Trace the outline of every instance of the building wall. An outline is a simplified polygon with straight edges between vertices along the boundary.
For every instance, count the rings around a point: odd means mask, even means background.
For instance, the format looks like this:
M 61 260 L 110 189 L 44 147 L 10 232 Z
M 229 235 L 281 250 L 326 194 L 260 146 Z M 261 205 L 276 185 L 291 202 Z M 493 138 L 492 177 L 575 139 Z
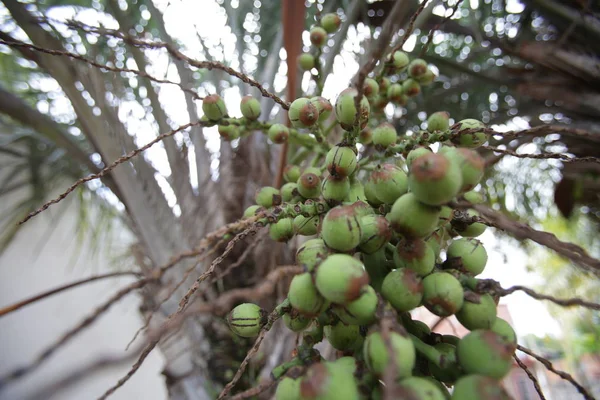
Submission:
M 111 255 L 102 249 L 97 256 L 92 256 L 89 244 L 83 244 L 78 260 L 72 258 L 78 248 L 75 238 L 76 215 L 72 205 L 66 202 L 53 207 L 27 223 L 6 251 L 0 255 L 0 308 L 43 291 L 95 274 L 111 271 Z M 100 357 L 122 355 L 125 347 L 142 322 L 137 311 L 139 304 L 135 294 L 131 294 L 115 305 L 92 325 L 55 353 L 34 373 L 0 390 L 0 400 L 40 399 L 73 400 L 96 398 L 127 372 L 133 361 L 106 369 L 58 393 L 49 392 L 45 386 Z M 0 375 L 30 362 L 69 328 L 76 324 L 119 289 L 131 282 L 132 278 L 112 278 L 76 288 L 56 295 L 0 318 Z M 153 352 L 132 379 L 110 398 L 117 400 L 145 399 L 150 400 L 166 399 L 167 395 L 161 375 L 162 359 L 158 352 Z M 10 207 L 10 202 L 17 201 L 22 193 L 15 193 L 10 199 L 0 198 L 0 216 Z M 127 239 L 123 236 L 120 247 L 125 248 Z

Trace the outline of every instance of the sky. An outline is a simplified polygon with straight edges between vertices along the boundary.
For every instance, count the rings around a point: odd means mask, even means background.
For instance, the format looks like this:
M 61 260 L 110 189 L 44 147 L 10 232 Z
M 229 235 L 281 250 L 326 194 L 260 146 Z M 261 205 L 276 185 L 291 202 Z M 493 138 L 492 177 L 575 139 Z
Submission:
M 200 60 L 204 59 L 198 36 L 202 38 L 206 46 L 214 50 L 210 53 L 216 60 L 221 61 L 235 52 L 235 36 L 227 25 L 225 14 L 215 2 L 210 0 L 156 0 L 155 4 L 163 13 L 168 33 L 185 46 L 185 53 Z M 489 257 L 488 265 L 481 277 L 497 279 L 505 288 L 516 284 L 531 286 L 539 283 L 539 277 L 525 269 L 527 254 L 512 246 L 500 243 L 489 228 L 480 238 L 488 251 Z M 509 308 L 519 335 L 534 334 L 541 336 L 547 334 L 560 335 L 560 327 L 552 318 L 542 303 L 521 293 L 516 293 L 501 299 Z M 337 94 L 347 87 L 359 66 L 352 53 L 360 49 L 359 41 L 368 31 L 351 29 L 341 55 L 337 56 L 333 68 L 333 74 L 325 86 L 323 96 L 334 101 Z M 121 117 L 126 123 L 129 130 L 136 133 L 138 144 L 142 145 L 153 139 L 157 133 L 154 122 L 145 116 L 144 110 L 138 103 L 130 102 L 121 105 Z M 160 99 L 171 119 L 177 124 L 187 123 L 189 119 L 182 94 L 179 88 L 173 85 L 163 85 L 160 89 Z M 172 206 L 176 199 L 165 181 L 170 172 L 165 153 L 160 146 L 154 146 L 146 154 L 161 175 L 158 179 Z M 173 80 L 178 80 L 175 67 L 162 52 L 152 55 L 151 74 Z M 239 107 L 240 93 L 234 88 L 222 93 L 232 116 L 240 116 Z M 218 153 L 220 140 L 214 128 L 206 130 L 209 151 Z M 285 63 L 281 64 L 275 82 L 275 90 L 282 89 L 286 83 L 286 72 Z M 99 19 L 97 12 L 87 12 L 78 14 L 78 19 L 93 26 Z M 71 18 L 74 14 L 70 8 L 54 9 L 50 17 L 58 19 Z M 410 53 L 416 43 L 416 37 L 412 36 L 402 49 Z M 57 104 L 55 109 L 42 110 L 55 113 L 67 112 L 70 106 Z M 527 128 L 527 122 L 516 120 L 514 127 L 495 127 L 499 129 Z M 101 22 L 110 28 L 118 28 L 116 22 L 104 17 Z M 521 5 L 516 1 L 509 1 L 508 6 L 514 12 L 518 12 Z M 239 68 L 236 57 L 230 57 L 233 68 Z M 307 88 L 309 77 L 306 73 L 303 80 L 303 89 Z M 303 34 L 304 45 L 309 46 L 308 33 Z M 39 83 L 52 89 L 53 81 Z M 476 8 L 479 0 L 470 0 L 471 7 Z M 207 91 L 199 88 L 200 95 L 207 95 Z M 285 51 L 281 50 L 280 57 L 285 59 Z M 444 9 L 435 8 L 434 12 L 439 13 Z M 248 21 L 248 27 L 252 28 L 253 21 Z M 149 12 L 141 14 L 149 19 Z M 198 177 L 191 176 L 195 184 Z M 125 7 L 127 2 L 119 1 Z M 195 172 L 193 164 L 190 171 Z M 126 66 L 135 68 L 135 64 Z M 192 163 L 194 157 L 190 155 Z

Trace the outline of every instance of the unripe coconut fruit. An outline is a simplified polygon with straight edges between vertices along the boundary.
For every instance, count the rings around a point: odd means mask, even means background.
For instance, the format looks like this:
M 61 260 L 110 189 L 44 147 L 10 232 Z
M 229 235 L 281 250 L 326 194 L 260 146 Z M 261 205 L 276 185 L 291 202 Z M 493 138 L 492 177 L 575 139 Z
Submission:
M 266 186 L 257 190 L 255 196 L 255 200 L 257 204 L 263 207 L 268 208 L 280 205 L 282 201 L 282 198 L 279 190 L 273 187 Z
M 419 202 L 413 193 L 407 193 L 395 201 L 387 217 L 390 222 L 393 229 L 397 232 L 409 237 L 424 237 L 430 234 L 436 229 L 440 213 L 440 208 L 427 205 Z
M 295 379 L 286 376 L 278 382 L 277 388 L 275 394 L 275 400 L 300 400 L 300 386 L 301 378 Z
M 432 153 L 419 157 L 412 162 L 408 182 L 410 190 L 420 202 L 430 205 L 442 205 L 447 203 L 453 199 L 458 193 L 462 185 L 462 177 L 459 165 L 443 155 Z
M 344 324 L 363 325 L 370 324 L 374 319 L 378 301 L 376 292 L 371 286 L 367 286 L 363 294 L 357 299 L 345 305 L 340 305 L 336 304 L 332 305 L 332 310 L 340 319 Z
M 487 252 L 482 244 L 479 240 L 470 238 L 461 238 L 452 242 L 447 249 L 447 263 L 450 268 L 457 269 L 474 276 L 480 274 L 485 268 L 488 259 Z
M 376 375 L 382 377 L 386 370 L 391 356 L 393 362 L 397 363 L 394 369 L 396 373 L 395 379 L 399 379 L 410 376 L 416 360 L 416 353 L 412 340 L 408 337 L 393 331 L 389 333 L 389 340 L 391 348 L 394 354 L 390 354 L 386 345 L 380 332 L 373 332 L 368 335 L 364 343 L 363 352 L 364 359 L 370 371 Z
M 443 382 L 450 384 L 454 383 L 462 374 L 462 372 L 457 360 L 456 351 L 456 346 L 448 343 L 439 343 L 434 346 L 441 354 L 439 366 L 429 360 L 428 366 L 431 373 L 435 378 Z
M 244 303 L 235 307 L 227 316 L 227 322 L 232 332 L 238 336 L 251 338 L 257 336 L 261 328 L 267 321 L 268 313 L 256 304 L 248 303 Z
M 207 96 L 203 99 L 202 109 L 205 115 L 209 120 L 213 121 L 217 121 L 227 116 L 227 110 L 225 104 L 223 100 L 220 96 L 216 94 L 211 95 Z
M 393 233 L 390 224 L 383 216 L 377 215 L 369 215 L 363 216 L 360 220 L 361 234 L 361 239 L 359 247 L 362 253 L 370 254 L 374 253 L 383 247 L 391 238 Z
M 324 15 L 323 15 L 321 19 L 321 25 L 326 32 L 328 33 L 332 33 L 336 32 L 339 28 L 341 24 L 341 20 L 339 16 L 335 13 L 328 13 Z
M 301 196 L 308 199 L 318 199 L 320 195 L 321 191 L 321 178 L 316 174 L 312 172 L 306 171 L 301 174 L 297 182 L 298 187 L 298 191 Z
M 496 305 L 492 296 L 488 294 L 478 294 L 470 291 L 466 291 L 464 297 L 464 303 L 460 310 L 456 313 L 456 317 L 461 324 L 466 328 L 470 330 L 483 329 L 490 329 L 493 325 L 496 319 L 497 313 Z
M 360 400 L 357 382 L 353 375 L 344 366 L 333 363 L 317 363 L 310 366 L 301 380 L 300 387 L 300 400 L 332 400 L 336 399 L 353 400 Z
M 409 377 L 401 381 L 394 390 L 395 398 L 415 399 L 422 400 L 445 400 L 444 395 L 439 386 L 427 379 L 422 377 Z
M 369 176 L 369 181 L 372 183 L 375 196 L 382 202 L 386 204 L 393 204 L 397 199 L 408 191 L 408 179 L 406 173 L 396 165 L 387 163 L 388 164 L 378 164 Z
M 415 159 L 420 157 L 421 156 L 433 153 L 430 148 L 426 147 L 416 147 L 415 149 L 411 150 L 408 154 L 406 158 L 406 163 L 410 171 L 410 169 L 412 164 Z
M 399 312 L 404 312 L 409 311 L 419 306 L 423 298 L 424 287 L 421 278 L 413 270 L 407 269 L 397 269 L 387 274 L 381 286 L 381 293 L 386 300 Z
M 334 303 L 345 305 L 359 298 L 364 292 L 369 282 L 369 277 L 361 262 L 351 256 L 344 254 L 334 254 L 329 256 L 316 268 L 315 282 L 319 293 L 328 300 Z
M 433 270 L 436 256 L 431 246 L 421 238 L 400 239 L 396 247 L 396 251 L 393 253 L 394 261 L 396 268 L 407 268 L 412 270 L 420 276 L 426 276 Z
M 240 106 L 240 110 L 243 116 L 247 119 L 251 121 L 255 121 L 260 117 L 261 111 L 261 105 L 260 101 L 252 96 L 245 96 L 241 98 Z
M 272 239 L 279 242 L 286 242 L 294 236 L 293 218 L 283 218 L 275 223 L 270 225 L 269 230 L 269 234 Z
M 284 323 L 286 327 L 294 332 L 300 332 L 304 330 L 311 322 L 311 318 L 309 318 L 303 315 L 296 310 L 292 309 L 291 311 L 284 314 L 282 318 Z
M 315 58 L 312 54 L 308 53 L 304 53 L 298 56 L 298 63 L 300 67 L 302 70 L 307 71 L 311 69 L 315 66 Z
M 274 143 L 279 144 L 283 143 L 287 141 L 289 137 L 289 131 L 288 127 L 282 124 L 273 124 L 268 131 L 268 136 L 270 140 Z
M 292 307 L 304 315 L 311 317 L 317 316 L 328 306 L 328 302 L 320 295 L 312 280 L 311 274 L 307 272 L 296 276 L 292 279 L 288 293 L 288 298 Z
M 347 325 L 341 322 L 338 322 L 334 325 L 328 325 L 324 326 L 324 335 L 333 348 L 340 351 L 350 351 L 360 349 L 364 341 L 364 338 L 361 334 L 361 328 L 357 325 Z
M 350 190 L 350 182 L 348 177 L 336 178 L 332 176 L 328 176 L 323 182 L 321 190 L 322 195 L 325 200 L 331 205 L 339 204 L 345 199 L 348 194 Z
M 404 70 L 409 64 L 410 60 L 408 56 L 405 52 L 401 51 L 395 51 L 391 57 L 391 61 L 392 65 L 396 71 L 396 72 L 400 72 Z
M 486 376 L 473 374 L 462 377 L 455 383 L 452 395 L 452 400 L 510 400 L 511 398 L 506 392 L 499 381 Z
M 405 95 L 403 89 L 402 85 L 398 83 L 392 83 L 387 90 L 386 95 L 388 100 L 395 104 L 402 105 L 402 104 L 404 100 L 403 96 Z
M 353 207 L 349 206 L 337 206 L 328 211 L 323 220 L 321 228 L 321 235 L 327 246 L 335 250 L 342 252 L 350 251 L 358 246 L 361 240 L 361 229 L 359 220 Z
M 298 180 L 301 174 L 301 170 L 299 166 L 290 164 L 285 167 L 283 173 L 283 177 L 286 182 L 292 182 L 296 183 Z
M 319 113 L 317 107 L 307 98 L 298 98 L 292 102 L 288 111 L 288 116 L 293 126 L 297 128 L 310 128 L 317 122 L 319 117 Z
M 341 92 L 337 99 L 335 107 L 337 120 L 342 128 L 343 129 L 349 131 L 353 129 L 356 125 L 355 121 L 357 120 L 356 116 L 357 112 L 355 105 L 355 98 L 359 92 L 354 88 L 347 88 Z M 358 121 L 358 126 L 362 129 L 366 128 L 370 113 L 370 104 L 366 97 L 363 96 L 360 103 L 360 109 Z
M 452 148 L 443 154 L 460 166 L 462 181 L 460 192 L 466 192 L 472 189 L 479 184 L 484 174 L 485 165 L 485 161 L 476 151 L 465 148 Z
M 357 155 L 355 147 L 344 146 L 336 145 L 328 151 L 325 162 L 327 169 L 332 176 L 338 178 L 348 177 L 356 170 L 357 164 Z
M 459 281 L 451 274 L 443 272 L 437 272 L 427 276 L 423 280 L 423 305 L 431 312 L 439 316 L 445 317 L 454 314 L 459 311 L 463 304 L 464 291 Z
M 421 91 L 420 84 L 414 79 L 409 78 L 402 83 L 402 86 L 403 92 L 406 96 L 411 97 L 417 96 Z
M 385 122 L 377 126 L 373 131 L 373 144 L 377 145 L 383 148 L 386 148 L 396 143 L 397 139 L 397 134 L 394 126 L 389 123 Z
M 427 121 L 427 128 L 428 132 L 433 133 L 437 131 L 445 131 L 449 129 L 449 122 L 450 116 L 448 112 L 444 111 L 440 111 L 434 113 L 430 115 Z
M 497 317 L 494 322 L 490 329 L 497 334 L 507 342 L 516 345 L 517 343 L 517 339 L 516 334 L 514 330 L 506 320 Z
M 294 199 L 300 196 L 298 191 L 297 188 L 298 187 L 297 183 L 293 182 L 288 182 L 283 185 L 280 190 L 283 203 L 284 202 L 290 202 Z
M 333 110 L 333 107 L 329 101 L 323 97 L 319 96 L 310 98 L 310 100 L 315 106 L 319 112 L 319 116 L 318 121 L 321 122 L 326 120 L 331 114 Z
M 240 130 L 238 126 L 231 124 L 229 125 L 219 125 L 218 128 L 218 132 L 221 137 L 225 140 L 230 141 L 232 141 L 240 137 Z
M 415 60 L 411 61 L 408 67 L 408 73 L 411 78 L 417 79 L 421 77 L 426 74 L 427 70 L 428 70 L 426 61 L 422 59 L 413 59 Z
M 501 336 L 490 330 L 474 330 L 461 339 L 457 347 L 457 354 L 459 362 L 467 374 L 478 374 L 490 377 L 496 379 L 502 379 L 510 371 L 512 363 L 512 357 L 516 347 L 511 343 L 506 342 Z
M 328 256 L 329 250 L 322 239 L 310 239 L 303 244 L 299 247 L 296 253 L 296 263 L 301 266 L 305 268 L 310 272 L 323 260 Z
M 310 236 L 318 234 L 318 228 L 320 221 L 319 216 L 305 217 L 302 215 L 297 215 L 293 220 L 293 228 L 295 233 L 301 235 L 306 236 Z
M 476 131 L 473 133 L 469 133 L 461 134 L 456 137 L 452 139 L 453 143 L 454 143 L 462 147 L 475 148 L 480 146 L 484 144 L 487 140 L 487 134 L 482 130 L 480 131 Z M 484 129 L 485 125 L 480 121 L 473 119 L 465 119 L 458 122 L 456 126 L 458 130 L 475 129 Z
M 327 38 L 327 31 L 324 29 L 320 27 L 314 27 L 310 30 L 310 34 L 309 37 L 312 44 L 317 47 L 322 47 L 325 42 Z

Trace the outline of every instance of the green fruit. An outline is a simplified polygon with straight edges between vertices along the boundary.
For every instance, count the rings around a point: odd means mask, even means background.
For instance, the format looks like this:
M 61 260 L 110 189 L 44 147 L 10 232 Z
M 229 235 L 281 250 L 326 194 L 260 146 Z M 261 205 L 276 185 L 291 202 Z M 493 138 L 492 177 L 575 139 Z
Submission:
M 395 231 L 409 237 L 424 237 L 430 234 L 436 229 L 440 213 L 440 208 L 427 205 L 419 202 L 413 193 L 407 193 L 395 201 L 387 217 Z
M 288 116 L 293 126 L 297 128 L 310 128 L 318 121 L 319 115 L 318 109 L 316 107 L 308 98 L 299 98 L 292 102 L 288 111 Z
M 422 400 L 445 400 L 445 396 L 439 386 L 424 377 L 410 377 L 402 380 L 394 389 L 394 393 L 398 394 L 396 398 Z
M 232 332 L 238 336 L 251 338 L 257 336 L 261 328 L 266 324 L 268 315 L 266 311 L 261 308 L 257 305 L 250 303 L 244 303 L 235 307 L 227 316 L 227 322 Z
M 364 190 L 364 187 L 362 183 L 358 181 L 354 181 L 356 182 L 351 183 L 349 191 L 343 202 L 349 202 L 351 203 L 358 202 L 362 203 L 366 205 L 365 201 L 367 201 Z
M 324 15 L 323 15 L 320 22 L 321 22 L 321 26 L 324 28 L 327 33 L 332 33 L 336 32 L 339 28 L 341 24 L 341 20 L 339 16 L 337 14 L 333 13 L 329 13 Z
M 491 329 L 496 319 L 497 312 L 495 302 L 491 295 L 487 294 L 478 294 L 473 292 L 467 291 L 464 296 L 464 303 L 461 309 L 456 313 L 456 317 L 461 324 L 466 328 L 470 330 L 483 329 Z
M 250 206 L 244 211 L 243 218 L 247 218 L 255 216 L 258 211 L 260 210 L 264 210 L 265 209 L 258 205 L 253 205 L 251 206 Z
M 310 323 L 311 319 L 301 314 L 296 310 L 292 310 L 284 314 L 282 318 L 284 323 L 286 327 L 294 332 L 299 332 L 304 330 Z
M 357 383 L 352 373 L 349 372 L 345 366 L 334 363 L 316 363 L 309 367 L 301 381 L 300 388 L 301 395 L 300 399 L 305 400 L 359 400 L 360 397 Z
M 354 350 L 361 347 L 364 339 L 360 331 L 360 326 L 356 325 L 349 325 L 339 322 L 334 325 L 328 325 L 324 326 L 324 335 L 334 349 L 341 351 L 345 351 Z
M 295 233 L 301 235 L 305 236 L 309 236 L 316 235 L 318 231 L 319 222 L 319 216 L 305 217 L 302 215 L 297 215 L 293 220 L 293 228 Z
M 317 289 L 312 280 L 311 274 L 307 272 L 296 276 L 292 279 L 288 293 L 288 298 L 292 307 L 308 317 L 314 317 L 319 315 L 328 304 L 324 298 L 318 293 Z
M 452 139 L 452 142 L 462 147 L 475 148 L 480 146 L 484 144 L 487 140 L 487 134 L 483 131 L 476 131 L 473 133 L 468 133 L 460 134 L 456 137 Z M 472 129 L 484 129 L 485 125 L 480 121 L 473 119 L 465 119 L 458 122 L 456 126 L 459 131 L 463 130 Z
M 287 141 L 289 137 L 289 129 L 285 125 L 281 124 L 273 124 L 268 131 L 268 136 L 270 140 L 274 143 L 279 144 L 283 143 Z
M 380 146 L 384 148 L 388 147 L 396 143 L 397 139 L 397 134 L 394 126 L 389 123 L 382 123 L 373 130 L 373 144 Z
M 301 196 L 308 199 L 318 199 L 320 195 L 321 189 L 321 180 L 319 176 L 311 172 L 304 171 L 300 177 L 297 182 L 298 187 L 298 191 Z
M 449 316 L 458 312 L 463 305 L 464 299 L 463 300 L 464 293 L 463 289 L 459 281 L 451 274 L 443 272 L 437 272 L 427 276 L 423 280 L 423 304 L 432 313 L 442 317 Z
M 293 218 L 283 218 L 275 223 L 270 225 L 269 230 L 269 234 L 272 239 L 279 242 L 286 242 L 291 239 L 294 235 Z
M 300 246 L 296 253 L 296 263 L 301 266 L 305 268 L 310 272 L 324 259 L 328 256 L 329 250 L 322 239 L 310 239 Z
M 433 232 L 431 235 L 426 241 L 431 248 L 434 254 L 436 261 L 439 256 L 442 248 L 446 248 L 446 243 L 448 238 L 446 233 L 444 229 Z
M 371 143 L 372 143 L 373 134 L 371 129 L 369 127 L 365 127 L 359 134 L 358 141 L 360 144 L 367 145 Z
M 310 31 L 309 39 L 314 46 L 319 47 L 323 46 L 327 38 L 327 31 L 324 29 L 320 27 L 313 27 Z
M 408 191 L 408 181 L 406 173 L 400 168 L 393 164 L 378 164 L 368 177 L 373 186 L 374 193 L 378 200 L 386 204 L 393 204 L 397 199 Z
M 356 170 L 357 164 L 357 155 L 355 147 L 343 146 L 337 145 L 330 149 L 327 154 L 325 162 L 327 169 L 332 176 L 338 178 L 348 177 Z
M 395 104 L 402 105 L 402 104 L 404 100 L 403 95 L 404 97 L 404 92 L 401 84 L 397 83 L 395 83 L 390 85 L 387 91 L 386 95 L 388 100 Z
M 462 185 L 462 177 L 460 167 L 445 156 L 440 154 L 431 153 L 422 156 L 414 160 L 412 164 L 408 180 L 410 190 L 420 202 L 430 205 L 442 205 L 452 200 L 458 193 Z
M 462 223 L 460 224 L 453 224 L 452 227 L 457 233 L 464 237 L 474 238 L 479 236 L 484 233 L 488 226 L 480 222 L 473 222 L 475 223 L 467 224 Z M 470 210 L 466 213 L 468 217 L 479 216 L 479 213 L 476 211 Z
M 369 215 L 361 217 L 360 221 L 361 233 L 361 239 L 359 247 L 362 253 L 370 254 L 374 253 L 383 247 L 392 237 L 392 231 L 389 223 L 383 216 L 375 215 Z
M 370 78 L 366 78 L 364 84 L 363 88 L 364 88 L 363 92 L 365 96 L 369 99 L 372 99 L 376 97 L 379 93 L 379 86 L 376 81 L 375 79 Z
M 281 193 L 282 201 L 285 202 L 290 202 L 294 199 L 299 196 L 299 193 L 297 189 L 297 183 L 292 182 L 288 182 L 282 186 L 280 191 Z
M 402 86 L 403 92 L 406 96 L 411 97 L 418 95 L 421 91 L 420 85 L 416 80 L 409 78 L 402 83 Z
M 441 209 L 438 225 L 439 228 L 444 227 L 448 225 L 452 221 L 454 213 L 453 209 L 447 206 L 442 206 Z
M 306 167 L 308 168 L 304 169 L 303 173 L 312 173 L 316 175 L 321 178 L 323 176 L 323 172 L 320 168 L 314 167 Z
M 227 116 L 227 110 L 224 102 L 222 98 L 216 94 L 211 95 L 207 96 L 203 99 L 202 108 L 205 116 L 211 121 L 218 121 L 223 118 Z
M 378 251 L 372 254 L 361 253 L 361 258 L 364 264 L 366 270 L 369 276 L 370 284 L 377 292 L 381 292 L 381 287 L 384 280 L 390 270 L 387 266 L 387 261 L 385 255 L 385 248 L 383 248 Z
M 244 117 L 249 120 L 253 121 L 257 120 L 260 116 L 261 112 L 261 104 L 259 100 L 251 96 L 245 96 L 241 99 L 240 108 L 241 112 Z
M 466 200 L 473 204 L 481 204 L 485 202 L 484 196 L 480 192 L 470 191 L 465 193 L 464 192 L 463 196 Z
M 361 230 L 358 218 L 352 206 L 337 206 L 328 211 L 322 222 L 321 235 L 327 246 L 335 250 L 343 252 L 349 251 L 357 247 L 361 240 Z
M 427 147 L 417 147 L 409 152 L 406 158 L 406 162 L 409 170 L 411 166 L 413 161 L 421 156 L 432 153 L 431 149 Z
M 389 334 L 390 347 L 394 354 L 390 354 L 380 332 L 373 332 L 368 335 L 364 343 L 363 351 L 363 355 L 368 368 L 376 375 L 382 377 L 386 370 L 391 357 L 391 361 L 395 363 L 396 380 L 410 376 L 416 360 L 416 352 L 412 341 L 408 336 L 404 336 L 392 331 Z
M 329 175 L 323 182 L 321 192 L 324 199 L 331 205 L 339 204 L 345 199 L 348 194 L 350 190 L 350 182 L 348 177 L 335 178 Z
M 383 91 L 383 89 L 381 89 L 381 93 L 375 98 L 371 101 L 370 102 L 375 112 L 382 113 L 385 108 L 389 102 L 389 100 L 387 97 L 386 91 Z
M 369 277 L 361 262 L 351 256 L 343 254 L 334 254 L 328 256 L 316 269 L 315 281 L 317 289 L 321 295 L 331 302 L 344 305 L 358 299 L 365 291 L 369 282 Z
M 392 65 L 396 72 L 400 72 L 404 70 L 409 64 L 410 60 L 408 56 L 405 52 L 401 51 L 395 51 L 393 55 L 392 56 Z
M 436 256 L 431 246 L 421 238 L 416 238 L 412 239 L 406 239 L 400 240 L 396 247 L 396 251 L 394 253 L 394 262 L 397 268 L 407 268 L 412 270 L 420 276 L 426 276 L 433 270 Z
M 508 322 L 501 318 L 497 317 L 494 322 L 490 329 L 497 334 L 507 342 L 516 345 L 517 343 L 517 337 L 515 332 Z
M 315 58 L 312 54 L 308 53 L 304 53 L 299 56 L 298 57 L 298 63 L 301 69 L 305 71 L 312 69 L 315 65 Z
M 349 373 L 353 374 L 357 371 L 358 365 L 357 366 L 358 361 L 356 358 L 349 356 L 343 356 L 332 362 L 334 363 L 348 371 Z
M 512 343 L 507 342 L 499 335 L 490 330 L 475 330 L 462 338 L 457 347 L 457 354 L 459 362 L 467 374 L 478 374 L 490 377 L 496 379 L 502 379 L 510 371 L 515 347 Z
M 479 240 L 470 238 L 461 238 L 463 239 L 454 240 L 449 246 L 447 252 L 447 259 L 451 268 L 460 270 L 475 276 L 483 272 L 487 262 L 487 252 L 482 244 Z
M 354 211 L 358 219 L 368 215 L 373 215 L 375 214 L 372 207 L 369 206 L 366 202 L 359 200 L 358 200 L 349 205 Z
M 323 339 L 323 328 L 322 324 L 317 320 L 319 319 L 314 319 L 307 329 L 304 330 L 302 335 L 303 343 L 309 346 L 311 346 L 322 341 Z
M 427 324 L 421 321 L 417 320 L 413 320 L 409 312 L 407 312 L 401 316 L 402 324 L 406 329 L 410 333 L 420 339 L 425 340 L 431 335 L 431 331 Z
M 363 186 L 364 192 L 365 197 L 368 203 L 374 207 L 377 207 L 379 206 L 384 203 L 377 198 L 375 189 L 374 182 L 370 180 L 367 180 Z
M 285 377 L 278 383 L 275 395 L 275 400 L 301 400 L 300 391 L 300 385 L 301 379 L 294 379 L 290 377 Z
M 266 186 L 258 189 L 255 196 L 255 200 L 257 204 L 263 207 L 268 208 L 280 205 L 282 201 L 282 198 L 279 190 L 273 187 Z
M 437 131 L 445 131 L 449 129 L 449 122 L 450 116 L 448 112 L 444 111 L 440 111 L 434 113 L 430 115 L 427 121 L 427 128 L 428 132 L 433 133 Z
M 378 83 L 380 91 L 381 94 L 385 94 L 391 83 L 390 79 L 386 77 L 383 77 L 378 80 Z
M 321 122 L 325 121 L 331 114 L 333 110 L 332 104 L 328 100 L 320 96 L 316 97 L 312 97 L 310 100 L 315 106 L 319 112 L 319 116 L 318 121 Z
M 376 291 L 370 286 L 366 286 L 364 293 L 357 299 L 349 303 L 344 306 L 335 304 L 332 307 L 333 312 L 337 315 L 342 322 L 346 324 L 357 325 L 366 325 L 371 323 L 374 319 L 378 301 Z
M 299 166 L 295 165 L 287 165 L 284 169 L 283 173 L 283 177 L 286 182 L 292 182 L 296 183 L 298 180 L 301 174 L 301 170 Z
M 417 80 L 421 86 L 428 86 L 434 82 L 436 77 L 435 73 L 432 70 L 428 69 L 422 77 L 417 78 Z
M 408 73 L 411 78 L 417 79 L 425 75 L 428 70 L 426 61 L 422 59 L 413 59 L 415 60 L 411 61 L 408 67 Z
M 506 392 L 499 381 L 483 375 L 468 375 L 459 379 L 454 386 L 454 388 L 451 399 L 454 400 L 510 400 L 511 398 Z
M 341 92 L 337 99 L 335 108 L 337 121 L 338 121 L 343 129 L 349 131 L 353 129 L 356 125 L 357 110 L 355 104 L 355 98 L 358 93 L 356 89 L 352 88 L 347 88 Z M 363 96 L 360 103 L 360 110 L 358 118 L 358 125 L 361 130 L 365 128 L 369 118 L 370 112 L 370 107 L 369 102 L 366 97 Z
M 229 125 L 219 125 L 218 128 L 218 132 L 221 137 L 225 140 L 230 141 L 234 140 L 240 137 L 240 131 L 238 126 L 231 124 Z
M 465 148 L 455 148 L 446 152 L 444 155 L 459 165 L 462 177 L 462 184 L 460 192 L 466 192 L 472 189 L 479 184 L 484 174 L 485 165 L 485 161 L 476 151 Z
M 424 289 L 422 280 L 414 271 L 407 269 L 397 269 L 388 273 L 383 282 L 381 288 L 381 293 L 386 300 L 399 312 L 404 312 L 409 311 L 417 307 L 421 304 Z

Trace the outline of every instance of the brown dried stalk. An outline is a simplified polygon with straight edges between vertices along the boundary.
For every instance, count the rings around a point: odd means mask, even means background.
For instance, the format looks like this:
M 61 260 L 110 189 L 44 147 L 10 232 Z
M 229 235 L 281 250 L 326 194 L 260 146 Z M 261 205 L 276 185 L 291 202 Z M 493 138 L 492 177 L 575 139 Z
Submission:
M 566 163 L 581 162 L 585 162 L 600 163 L 600 158 L 591 156 L 585 157 L 572 157 L 565 154 L 559 153 L 552 153 L 530 154 L 520 154 L 515 151 L 507 149 L 501 149 L 496 147 L 490 146 L 482 146 L 481 148 L 486 150 L 490 150 L 494 152 L 519 158 L 542 159 L 557 159 L 561 161 Z
M 546 400 L 546 399 L 541 388 L 537 379 L 533 374 L 521 360 L 514 353 L 513 357 L 519 366 L 527 375 L 532 382 L 541 400 Z

